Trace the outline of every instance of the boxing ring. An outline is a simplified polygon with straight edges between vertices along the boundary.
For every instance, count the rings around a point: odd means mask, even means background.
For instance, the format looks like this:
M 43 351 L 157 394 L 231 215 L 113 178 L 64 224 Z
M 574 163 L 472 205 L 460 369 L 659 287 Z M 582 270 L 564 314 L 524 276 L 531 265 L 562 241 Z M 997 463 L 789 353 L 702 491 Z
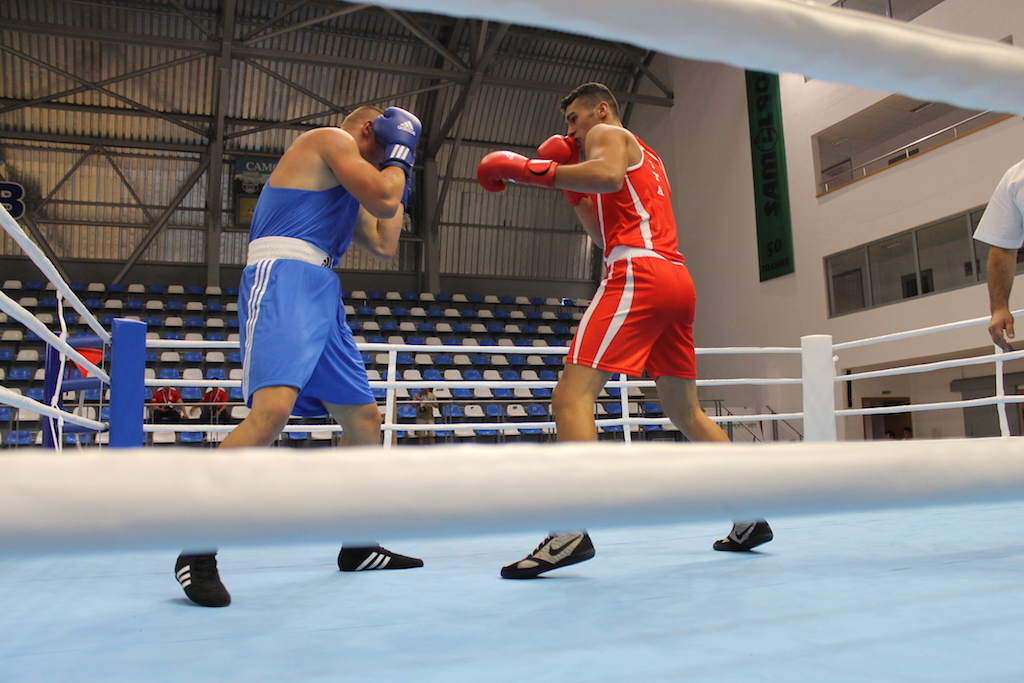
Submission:
M 232 381 L 144 380 L 147 348 L 230 348 L 232 342 L 145 341 L 145 325 L 120 319 L 108 333 L 30 243 L 21 245 L 96 333 L 95 347 L 110 351 L 99 365 L 47 329 L 5 294 L 1 306 L 58 351 L 58 376 L 67 357 L 87 371 L 89 384 L 50 383 L 44 403 L 0 388 L 0 402 L 51 417 L 53 450 L 21 449 L 0 453 L 0 680 L 78 680 L 514 680 L 1018 680 L 1024 669 L 1012 652 L 1024 622 L 1019 523 L 1024 495 L 1023 440 L 1011 436 L 1005 410 L 1024 401 L 1002 386 L 1003 366 L 1024 351 L 837 376 L 833 356 L 849 349 L 973 326 L 983 336 L 985 317 L 891 335 L 837 343 L 813 334 L 786 348 L 700 349 L 701 354 L 779 353 L 801 357 L 800 377 L 706 379 L 700 385 L 800 385 L 804 410 L 716 420 L 804 420 L 804 443 L 710 445 L 632 442 L 631 426 L 667 422 L 630 413 L 629 387 L 649 388 L 643 381 L 617 379 L 623 415 L 598 424 L 623 427 L 623 443 L 473 445 L 381 449 L 233 451 L 141 448 L 146 430 L 196 430 L 198 425 L 145 425 L 142 412 L 145 386 L 235 386 Z M 572 16 L 572 30 L 639 43 L 674 54 L 776 70 L 793 69 L 813 53 L 819 77 L 968 105 L 1024 111 L 1024 61 L 1019 50 L 834 11 L 797 0 L 696 0 L 643 3 L 662 20 L 654 24 L 633 6 L 599 0 L 586 4 L 591 19 Z M 864 379 L 969 365 L 992 364 L 997 391 L 986 399 L 867 409 L 836 409 L 837 388 Z M 836 420 L 850 416 L 982 406 L 999 407 L 1001 438 L 873 443 L 836 442 Z M 500 581 L 497 568 L 533 546 L 547 528 L 588 527 L 599 549 L 596 560 L 533 582 Z M 236 600 L 228 610 L 193 610 L 170 575 L 173 557 L 183 544 L 220 544 L 220 569 Z M 350 576 L 332 569 L 338 540 L 370 537 L 426 559 L 423 570 Z M 542 2 L 497 3 L 449 1 L 445 12 L 562 26 L 571 14 Z M 777 540 L 747 556 L 709 551 L 731 517 L 762 516 L 772 520 Z M 91 420 L 60 408 L 60 394 L 86 386 L 110 387 L 110 421 Z M 399 390 L 425 385 L 396 379 L 398 345 L 365 345 L 365 351 L 389 354 L 383 411 L 385 435 L 407 426 L 395 419 Z M 65 425 L 109 434 L 111 448 L 59 450 Z M 463 428 L 552 429 L 553 422 L 462 423 Z M 483 353 L 558 353 L 557 348 L 487 347 Z M 426 11 L 437 3 L 386 0 L 382 4 Z M 459 387 L 506 388 L 513 383 L 462 381 Z M 847 58 L 852 52 L 876 55 L 877 65 Z M 11 235 L 20 230 L 4 213 L 0 217 Z M 225 432 L 231 425 L 203 425 L 201 431 Z M 334 429 L 302 424 L 289 430 Z

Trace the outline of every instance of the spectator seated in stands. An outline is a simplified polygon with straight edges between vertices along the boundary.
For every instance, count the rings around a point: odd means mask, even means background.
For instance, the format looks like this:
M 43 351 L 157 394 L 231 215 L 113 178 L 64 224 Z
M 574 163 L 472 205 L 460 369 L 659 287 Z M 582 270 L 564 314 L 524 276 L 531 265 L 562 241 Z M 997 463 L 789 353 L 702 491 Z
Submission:
M 164 386 L 154 392 L 151 402 L 153 413 L 154 421 L 176 423 L 180 422 L 183 416 L 183 403 L 180 393 L 174 388 L 168 386 Z
M 228 394 L 223 388 L 217 387 L 209 387 L 205 392 L 201 400 L 201 421 L 205 424 L 220 424 L 227 421 L 227 408 Z

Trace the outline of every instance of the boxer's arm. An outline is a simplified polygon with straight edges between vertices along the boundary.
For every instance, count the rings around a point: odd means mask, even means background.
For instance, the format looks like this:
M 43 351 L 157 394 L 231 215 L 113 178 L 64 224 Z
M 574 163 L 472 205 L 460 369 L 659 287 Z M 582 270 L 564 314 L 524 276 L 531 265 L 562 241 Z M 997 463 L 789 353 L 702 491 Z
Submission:
M 600 124 L 591 128 L 586 137 L 586 154 L 587 160 L 573 165 L 559 165 L 555 172 L 555 187 L 562 189 L 591 194 L 600 194 L 616 192 L 622 188 L 628 166 L 628 158 L 630 134 L 625 128 L 604 124 Z
M 401 232 L 404 218 L 404 208 L 400 205 L 396 215 L 389 218 L 377 218 L 364 208 L 361 208 L 355 225 L 353 237 L 353 244 L 376 259 L 381 261 L 391 259 L 397 252 Z

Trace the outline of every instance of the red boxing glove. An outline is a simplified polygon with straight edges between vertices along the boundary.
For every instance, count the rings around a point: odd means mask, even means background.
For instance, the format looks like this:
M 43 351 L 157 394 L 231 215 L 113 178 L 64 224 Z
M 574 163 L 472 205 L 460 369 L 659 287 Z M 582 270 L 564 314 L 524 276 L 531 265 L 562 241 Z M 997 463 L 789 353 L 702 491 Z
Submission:
M 543 159 L 550 159 L 560 164 L 577 164 L 580 160 L 580 151 L 575 138 L 556 134 L 550 137 L 538 147 L 538 156 Z M 564 189 L 562 191 L 569 204 L 574 207 L 579 205 L 586 194 Z
M 555 170 L 558 165 L 555 161 L 540 159 L 532 159 L 510 151 L 498 151 L 487 154 L 480 162 L 478 168 L 478 181 L 483 188 L 491 192 L 503 191 L 507 182 L 547 188 L 553 188 Z

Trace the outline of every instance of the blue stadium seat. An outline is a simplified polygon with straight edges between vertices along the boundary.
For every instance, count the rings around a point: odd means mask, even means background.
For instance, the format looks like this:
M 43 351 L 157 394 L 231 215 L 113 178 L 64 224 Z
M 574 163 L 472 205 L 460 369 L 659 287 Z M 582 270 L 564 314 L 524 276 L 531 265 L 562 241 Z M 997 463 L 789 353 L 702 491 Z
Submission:
M 617 402 L 611 402 L 604 405 L 609 416 L 618 417 L 622 415 L 622 408 L 621 403 Z
M 374 335 L 367 338 L 368 343 L 381 344 L 386 343 L 386 339 L 380 335 Z
M 541 387 L 532 389 L 532 393 L 535 398 L 544 399 L 550 399 L 552 396 L 551 389 L 545 387 Z
M 414 364 L 412 355 L 408 353 L 396 353 L 396 361 L 398 365 L 412 365 Z
M 107 288 L 107 292 L 118 293 L 124 293 L 127 291 L 127 287 L 121 283 L 111 283 Z
M 448 346 L 460 346 L 462 343 L 458 338 L 454 337 L 446 337 L 442 339 L 442 344 Z
M 199 363 L 203 362 L 203 353 L 196 351 L 190 351 L 184 353 L 182 358 L 184 362 L 189 363 Z
M 145 355 L 147 363 L 153 363 L 157 362 L 158 358 L 156 351 L 147 351 Z
M 517 366 L 527 366 L 527 360 L 525 355 L 514 354 L 509 356 L 508 360 L 510 365 Z
M 101 400 L 102 394 L 100 389 L 90 389 L 83 392 L 83 400 L 90 402 L 98 402 Z
M 11 409 L 5 406 L 0 406 L 0 422 L 9 422 L 11 419 Z
M 550 355 L 544 357 L 544 361 L 545 365 L 554 365 L 558 366 L 563 365 L 563 358 L 560 356 L 556 356 Z
M 403 301 L 418 302 L 419 298 L 418 294 L 411 292 L 404 292 L 401 296 Z
M 186 293 L 190 296 L 202 296 L 205 292 L 204 287 L 196 285 L 186 287 Z
M 452 359 L 450 355 L 446 354 L 437 354 L 433 360 L 433 364 L 437 366 L 448 366 L 452 365 Z
M 45 401 L 45 393 L 43 388 L 37 387 L 35 388 L 31 388 L 26 391 L 25 394 L 28 398 L 41 402 Z
M 166 287 L 162 285 L 150 285 L 147 289 L 147 293 L 161 295 L 166 292 Z
M 476 366 L 490 366 L 490 359 L 486 355 L 480 354 L 474 354 L 471 359 L 472 364 Z
M 182 399 L 186 401 L 198 401 L 202 399 L 203 391 L 200 387 L 183 387 L 180 392 Z
M 445 417 L 454 418 L 463 418 L 463 412 L 461 408 L 458 404 L 450 403 L 442 404 L 441 412 Z
M 149 327 L 161 327 L 163 324 L 163 319 L 158 316 L 149 316 L 144 319 L 145 324 Z
M 487 404 L 485 411 L 487 416 L 490 418 L 500 418 L 504 416 L 503 406 L 495 403 Z
M 467 388 L 454 388 L 452 392 L 453 397 L 457 399 L 472 399 L 474 396 L 472 390 Z
M 208 368 L 206 371 L 206 378 L 212 380 L 227 380 L 227 375 L 226 371 L 222 368 Z
M 527 405 L 527 414 L 531 417 L 546 419 L 548 416 L 547 411 L 542 404 L 532 403 Z
M 545 304 L 545 300 L 541 297 L 534 297 L 530 299 L 530 303 L 535 306 L 541 306 Z
M 368 294 L 368 299 L 373 300 L 385 300 L 385 294 L 380 291 L 369 291 Z
M 180 334 L 172 332 L 169 332 L 164 334 L 162 338 L 165 340 L 181 340 L 182 338 Z
M 32 432 L 27 430 L 17 430 L 9 432 L 5 440 L 5 445 L 14 446 L 32 446 L 34 441 Z
M 205 327 L 205 321 L 201 318 L 188 318 L 185 323 L 185 327 L 190 328 L 201 328 Z
M 21 368 L 12 368 L 7 376 L 10 381 L 31 381 L 33 374 L 32 369 L 20 367 Z
M 397 415 L 401 419 L 415 419 L 417 414 L 417 410 L 415 406 L 407 404 L 403 404 L 398 407 Z
M 500 334 L 504 333 L 504 326 L 496 323 L 492 323 L 487 326 L 487 332 L 494 334 Z
M 442 309 L 435 307 L 431 307 L 426 312 L 428 317 L 435 318 L 443 318 L 444 316 Z
M 184 306 L 183 302 L 175 300 L 168 302 L 165 306 L 165 311 L 184 311 Z
M 429 382 L 442 381 L 443 377 L 440 371 L 436 369 L 430 368 L 432 369 L 426 369 L 423 373 L 423 379 Z
M 510 399 L 514 398 L 514 394 L 512 389 L 508 388 L 494 388 L 493 393 L 494 397 L 498 399 Z
M 367 305 L 361 305 L 355 309 L 356 315 L 363 316 L 373 316 L 374 314 L 373 308 Z
M 181 432 L 179 435 L 179 443 L 186 444 L 204 443 L 204 437 L 202 432 Z
M 468 381 L 482 381 L 482 376 L 480 371 L 474 368 L 470 368 L 464 371 L 464 379 Z
M 417 325 L 417 331 L 426 333 L 430 333 L 435 332 L 435 328 L 433 324 L 428 322 L 422 322 Z
M 383 332 L 399 332 L 398 323 L 391 321 L 386 321 L 380 324 L 380 330 Z
M 508 311 L 502 310 L 495 310 L 494 313 L 494 318 L 501 320 L 508 320 L 510 316 Z
M 212 333 L 207 335 L 207 341 L 225 341 L 225 336 L 221 333 Z
M 520 381 L 521 378 L 519 374 L 516 370 L 509 369 L 502 371 L 502 376 L 503 380 L 508 381 Z
M 239 292 L 238 287 L 227 287 L 223 289 L 223 295 L 231 297 L 237 297 Z
M 471 309 L 464 309 L 459 313 L 463 319 L 473 319 L 477 318 L 477 314 L 475 310 Z
M 349 319 L 345 321 L 352 332 L 358 332 L 361 328 L 359 321 Z
M 660 416 L 664 414 L 658 402 L 649 401 L 651 402 L 644 402 L 642 406 L 644 414 L 648 416 Z
M 453 333 L 468 334 L 470 331 L 470 326 L 464 323 L 455 323 L 452 327 Z
M 240 326 L 239 320 L 237 318 L 233 318 L 227 321 L 227 327 L 230 328 L 238 329 Z
M 424 345 L 425 343 L 424 338 L 420 336 L 411 336 L 407 338 L 406 343 L 410 345 Z
M 450 294 L 440 293 L 435 296 L 435 301 L 440 302 L 452 302 L 452 297 Z
M 57 299 L 52 297 L 47 297 L 42 299 L 39 303 L 39 308 L 56 308 L 58 304 Z
M 244 401 L 244 396 L 241 386 L 238 387 L 232 387 L 229 391 L 229 399 L 233 401 Z
M 85 300 L 85 304 L 87 308 L 92 309 L 99 309 L 103 308 L 103 304 L 102 300 L 94 298 L 90 298 Z
M 15 356 L 13 349 L 0 349 L 0 361 L 4 361 L 8 362 L 13 360 Z
M 468 295 L 467 300 L 468 298 L 469 303 L 479 304 L 484 302 L 484 297 L 477 294 Z
M 398 306 L 400 307 L 396 307 L 392 310 L 392 314 L 398 317 L 405 317 L 409 316 L 409 308 Z
M 142 301 L 135 299 L 130 299 L 125 301 L 124 308 L 128 310 L 144 310 L 144 304 Z
M 219 302 L 211 302 L 207 304 L 207 311 L 214 312 L 222 312 L 224 309 L 223 305 Z
M 158 378 L 162 380 L 175 380 L 180 379 L 180 374 L 177 368 L 163 368 L 160 372 Z
M 236 363 L 240 364 L 243 362 L 242 355 L 240 351 L 234 351 L 229 353 L 227 358 L 230 363 Z

